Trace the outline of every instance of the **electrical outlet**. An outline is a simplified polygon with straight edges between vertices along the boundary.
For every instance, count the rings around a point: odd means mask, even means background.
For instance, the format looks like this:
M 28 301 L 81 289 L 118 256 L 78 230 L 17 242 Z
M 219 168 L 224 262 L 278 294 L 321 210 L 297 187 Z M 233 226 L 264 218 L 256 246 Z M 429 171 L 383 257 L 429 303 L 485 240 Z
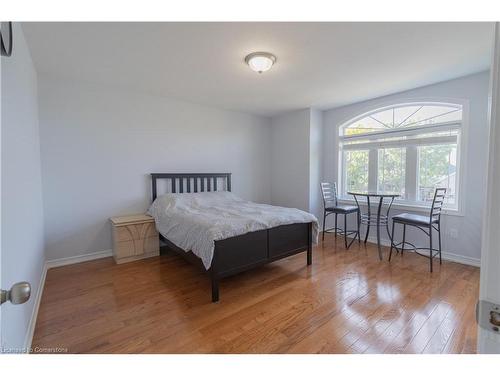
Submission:
M 448 230 L 448 237 L 449 237 L 453 239 L 457 239 L 458 237 L 458 232 L 456 228 L 452 228 Z

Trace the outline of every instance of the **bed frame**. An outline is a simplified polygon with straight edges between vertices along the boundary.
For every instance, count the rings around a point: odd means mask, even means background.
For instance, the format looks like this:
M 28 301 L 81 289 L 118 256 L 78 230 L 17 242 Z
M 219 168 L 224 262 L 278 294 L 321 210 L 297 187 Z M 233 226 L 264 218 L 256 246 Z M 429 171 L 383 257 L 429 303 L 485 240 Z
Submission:
M 303 252 L 307 252 L 307 266 L 312 264 L 312 223 L 297 223 L 248 233 L 215 242 L 214 255 L 210 269 L 206 270 L 202 263 L 201 259 L 194 255 L 191 251 L 187 252 L 175 245 L 160 234 L 160 239 L 172 250 L 210 275 L 212 290 L 212 302 L 217 302 L 219 298 L 219 279 L 240 273 L 249 269 Z M 152 201 L 157 198 L 160 180 L 166 180 L 167 191 L 174 193 L 182 193 L 220 191 L 231 191 L 231 173 L 152 173 Z

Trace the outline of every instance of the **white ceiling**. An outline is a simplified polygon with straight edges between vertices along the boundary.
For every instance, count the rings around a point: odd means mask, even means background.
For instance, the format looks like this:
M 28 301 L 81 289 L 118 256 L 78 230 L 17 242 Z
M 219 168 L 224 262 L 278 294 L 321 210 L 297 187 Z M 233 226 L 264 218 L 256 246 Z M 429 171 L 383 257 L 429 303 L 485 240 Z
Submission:
M 334 107 L 442 81 L 488 69 L 489 65 L 492 28 L 492 23 L 24 23 L 23 27 L 38 72 L 80 81 L 102 83 L 128 89 L 185 100 L 192 102 L 269 116 L 285 111 L 313 106 L 322 109 Z M 260 75 L 250 70 L 243 60 L 248 53 L 261 50 L 271 52 L 277 56 L 277 63 L 271 70 Z

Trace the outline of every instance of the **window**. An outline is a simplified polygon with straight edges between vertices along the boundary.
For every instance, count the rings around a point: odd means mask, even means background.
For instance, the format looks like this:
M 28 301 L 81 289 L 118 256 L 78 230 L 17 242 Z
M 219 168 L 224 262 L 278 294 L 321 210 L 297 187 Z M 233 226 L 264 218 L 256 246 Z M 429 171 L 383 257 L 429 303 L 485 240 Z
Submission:
M 442 145 L 422 146 L 418 148 L 418 197 L 418 201 L 425 202 L 432 202 L 435 187 L 445 187 L 447 190 L 445 201 L 450 204 L 455 204 L 456 194 L 456 166 L 457 144 L 451 144 L 449 145 Z
M 368 189 L 368 167 L 369 155 L 368 151 L 364 150 L 355 150 L 351 151 L 346 151 L 345 155 L 346 175 L 346 186 L 351 190 L 364 190 Z
M 400 192 L 404 197 L 405 193 L 405 182 L 406 160 L 406 148 L 386 148 L 378 150 L 378 190 L 385 192 Z
M 447 187 L 446 209 L 458 209 L 459 161 L 463 110 L 461 105 L 442 103 L 413 103 L 386 107 L 361 116 L 341 126 L 339 137 L 340 163 L 340 194 L 347 198 L 347 191 L 372 190 L 400 193 L 399 203 L 422 206 L 429 206 L 436 187 Z

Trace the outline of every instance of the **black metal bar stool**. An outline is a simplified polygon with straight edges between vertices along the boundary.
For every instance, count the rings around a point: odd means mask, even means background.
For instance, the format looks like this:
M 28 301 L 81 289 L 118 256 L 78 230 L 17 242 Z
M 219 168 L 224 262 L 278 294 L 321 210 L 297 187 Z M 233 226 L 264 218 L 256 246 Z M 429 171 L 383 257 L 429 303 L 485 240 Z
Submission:
M 348 250 L 357 237 L 360 242 L 360 231 L 359 233 L 360 223 L 359 210 L 357 206 L 347 205 L 340 205 L 338 204 L 336 183 L 322 182 L 321 187 L 323 198 L 324 208 L 322 241 L 324 238 L 325 233 L 335 233 L 335 238 L 339 234 L 344 235 L 345 246 Z M 347 230 L 347 215 L 353 213 L 357 213 L 357 230 Z M 327 217 L 332 214 L 335 214 L 335 227 L 333 228 L 325 229 Z M 344 229 L 337 228 L 338 214 L 344 215 Z M 347 239 L 351 234 L 356 234 L 349 243 Z
M 397 250 L 395 251 L 401 250 L 402 255 L 404 251 L 413 251 L 422 256 L 429 258 L 430 262 L 430 272 L 433 272 L 433 258 L 439 254 L 439 258 L 440 264 L 442 264 L 441 249 L 441 233 L 440 220 L 442 208 L 445 198 L 446 188 L 436 188 L 429 216 L 420 215 L 405 213 L 394 216 L 393 219 L 391 245 L 389 260 L 390 262 L 393 248 Z M 424 232 L 429 238 L 429 248 L 421 247 L 417 247 L 413 244 L 405 240 L 407 225 L 415 227 Z M 396 223 L 403 224 L 403 237 L 402 242 L 395 244 L 394 241 L 394 228 Z M 433 229 L 437 231 L 439 240 L 438 249 L 433 249 L 432 233 Z M 429 255 L 422 254 L 417 250 L 429 250 Z M 409 245 L 411 249 L 405 249 L 405 245 Z M 399 249 L 397 247 L 401 245 Z

